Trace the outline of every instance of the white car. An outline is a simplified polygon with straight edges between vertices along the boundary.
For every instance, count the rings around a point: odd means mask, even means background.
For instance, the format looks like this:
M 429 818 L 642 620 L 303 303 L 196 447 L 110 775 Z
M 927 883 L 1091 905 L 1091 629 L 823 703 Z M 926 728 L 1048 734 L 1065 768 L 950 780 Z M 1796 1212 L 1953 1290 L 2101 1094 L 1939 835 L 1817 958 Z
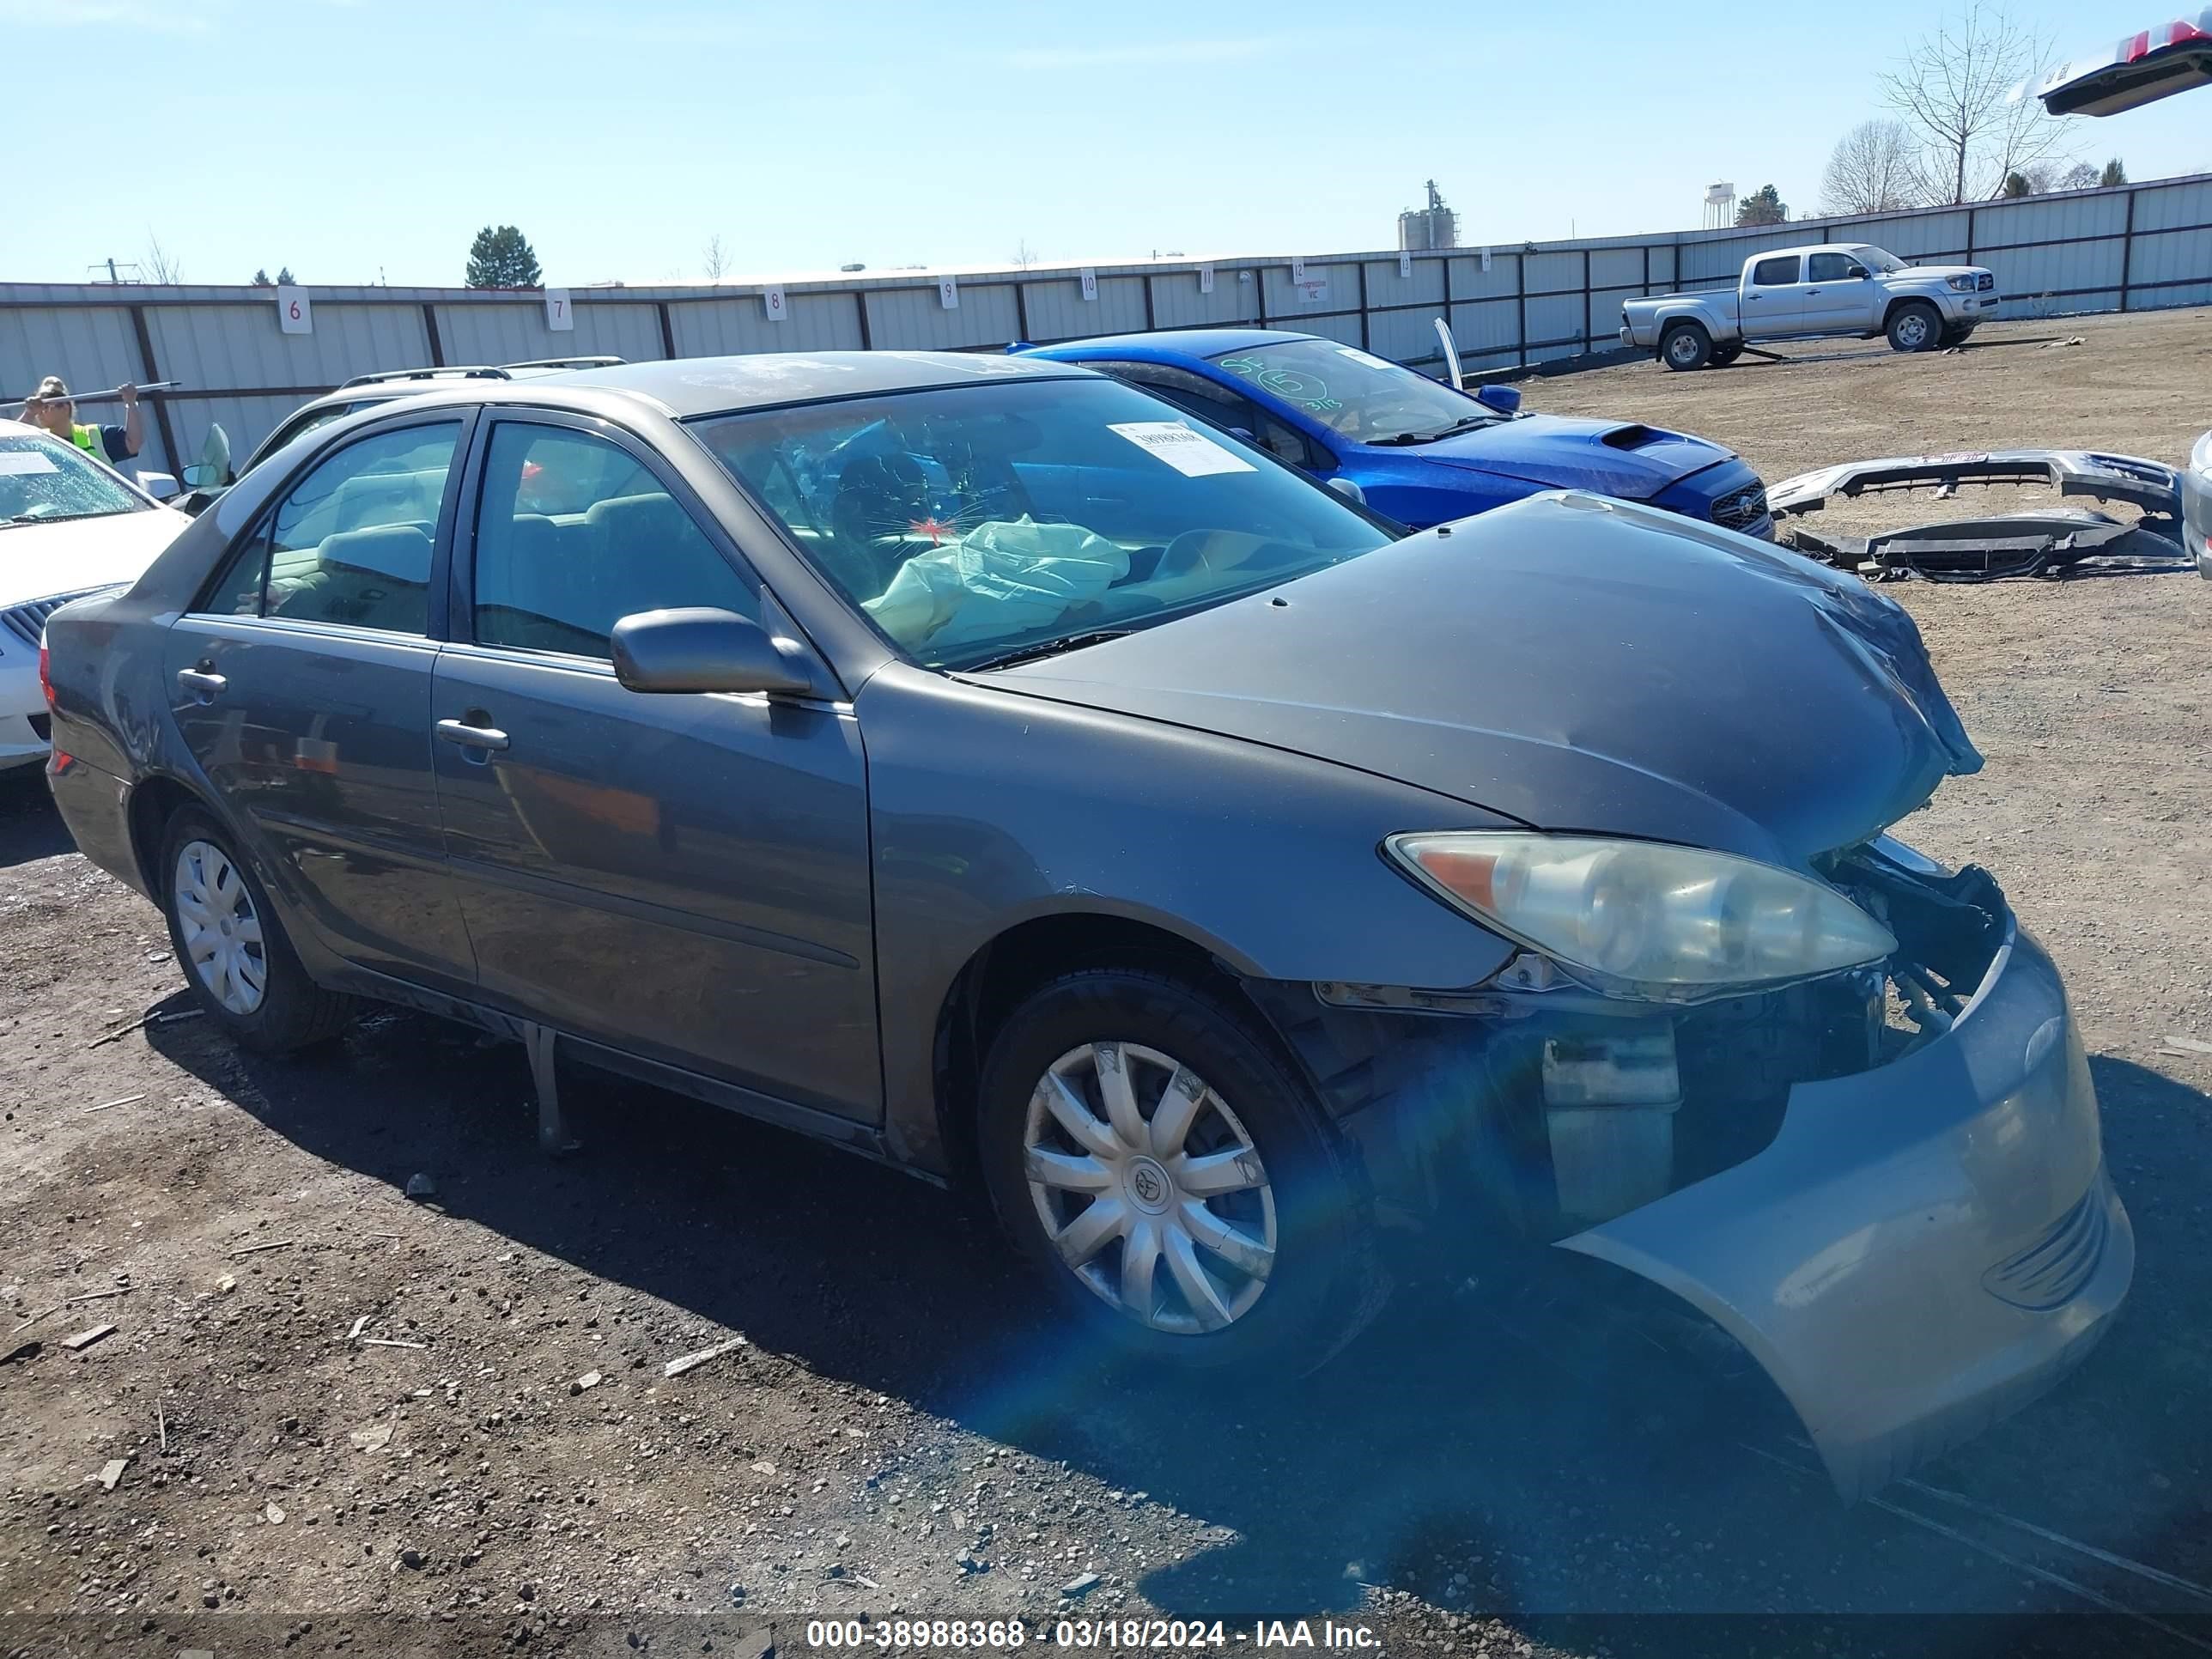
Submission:
M 45 621 L 61 605 L 87 594 L 130 585 L 191 520 L 85 453 L 27 424 L 0 419 L 0 771 L 43 762 L 49 750 L 46 705 L 39 674 L 39 652 Z

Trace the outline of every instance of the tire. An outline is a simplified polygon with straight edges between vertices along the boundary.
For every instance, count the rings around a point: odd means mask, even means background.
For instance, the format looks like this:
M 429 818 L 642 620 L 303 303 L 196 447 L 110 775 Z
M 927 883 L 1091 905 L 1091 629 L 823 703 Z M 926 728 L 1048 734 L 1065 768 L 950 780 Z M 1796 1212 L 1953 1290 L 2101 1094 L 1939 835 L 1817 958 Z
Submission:
M 1678 323 L 1669 327 L 1662 335 L 1658 345 L 1658 358 L 1671 370 L 1685 372 L 1705 368 L 1712 356 L 1713 346 L 1710 335 L 1701 325 L 1694 323 Z
M 1372 1203 L 1364 1177 L 1305 1082 L 1250 1017 L 1209 993 L 1165 974 L 1130 969 L 1088 969 L 1046 983 L 1010 1016 L 983 1066 L 978 1125 L 981 1171 L 1000 1226 L 1069 1313 L 1103 1343 L 1142 1359 L 1192 1370 L 1251 1364 L 1297 1375 L 1326 1363 L 1379 1310 L 1387 1290 L 1374 1249 Z M 1117 1132 L 1108 1102 L 1111 1079 L 1127 1084 L 1141 1139 Z M 1156 1246 L 1149 1274 L 1132 1279 L 1130 1249 L 1148 1241 Z M 1172 1110 L 1183 1118 L 1181 1137 L 1156 1142 L 1160 1115 Z M 1110 1220 L 1085 1223 L 1112 1206 Z
M 262 885 L 237 854 L 233 836 L 203 809 L 187 806 L 173 816 L 163 835 L 159 866 L 162 908 L 178 963 L 199 1006 L 244 1048 L 270 1054 L 294 1052 L 334 1036 L 349 1024 L 356 1008 L 354 1000 L 321 989 L 304 970 Z
M 1923 301 L 1911 301 L 1898 307 L 1888 318 L 1885 331 L 1892 349 L 1901 353 L 1921 352 L 1937 349 L 1942 336 L 1942 320 L 1935 307 Z
M 1712 350 L 1710 365 L 1716 368 L 1725 368 L 1737 361 L 1742 354 L 1743 346 L 1741 341 L 1717 347 Z

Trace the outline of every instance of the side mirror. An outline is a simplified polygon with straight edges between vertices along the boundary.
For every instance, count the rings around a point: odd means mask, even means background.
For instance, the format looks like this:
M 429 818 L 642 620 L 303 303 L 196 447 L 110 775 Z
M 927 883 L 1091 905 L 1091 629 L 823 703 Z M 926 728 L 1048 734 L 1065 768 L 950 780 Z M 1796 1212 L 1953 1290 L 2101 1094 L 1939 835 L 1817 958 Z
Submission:
M 141 489 L 157 501 L 167 501 L 179 495 L 180 488 L 176 476 L 164 472 L 148 471 L 138 474 L 137 481 Z
M 1355 480 L 1340 475 L 1327 479 L 1325 488 L 1353 504 L 1363 507 L 1366 506 L 1366 498 L 1363 489 Z
M 219 424 L 210 425 L 198 462 L 183 469 L 183 477 L 186 487 L 195 489 L 218 489 L 230 483 L 230 449 L 227 434 Z
M 1474 394 L 1477 401 L 1493 411 L 1510 417 L 1520 412 L 1523 396 L 1517 388 L 1500 384 L 1486 384 L 1478 388 Z
M 1863 280 L 1869 277 L 1870 273 L 1867 267 L 1856 263 L 1847 265 L 1847 276 L 1853 280 Z
M 629 690 L 648 693 L 744 692 L 803 696 L 814 690 L 814 679 L 797 647 L 787 650 L 754 622 L 722 609 L 693 607 L 645 611 L 621 618 L 611 631 L 611 656 L 618 681 Z

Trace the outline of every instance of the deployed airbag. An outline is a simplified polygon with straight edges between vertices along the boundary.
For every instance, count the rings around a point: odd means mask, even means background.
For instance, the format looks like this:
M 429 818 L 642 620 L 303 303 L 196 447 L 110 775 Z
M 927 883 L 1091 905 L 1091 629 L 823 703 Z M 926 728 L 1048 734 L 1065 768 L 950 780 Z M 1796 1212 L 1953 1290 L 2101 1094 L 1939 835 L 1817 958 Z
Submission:
M 1098 597 L 1128 573 L 1128 556 L 1121 549 L 1080 526 L 1039 523 L 1026 515 L 1017 520 L 986 523 L 945 546 L 908 559 L 883 593 L 863 606 L 888 632 L 909 648 L 926 641 L 942 647 L 973 639 L 1008 638 L 1048 628 L 1074 606 Z

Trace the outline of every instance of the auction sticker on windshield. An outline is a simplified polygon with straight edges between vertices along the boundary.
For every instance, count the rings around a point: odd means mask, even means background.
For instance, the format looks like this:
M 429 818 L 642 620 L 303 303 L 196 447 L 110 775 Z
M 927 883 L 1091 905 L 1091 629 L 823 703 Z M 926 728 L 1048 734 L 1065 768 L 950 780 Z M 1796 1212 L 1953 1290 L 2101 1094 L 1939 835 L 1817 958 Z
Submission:
M 0 476 L 27 476 L 49 474 L 59 471 L 52 457 L 34 449 L 0 452 Z
M 1185 424 L 1173 422 L 1109 422 L 1109 428 L 1188 477 L 1256 471 L 1252 465 Z

